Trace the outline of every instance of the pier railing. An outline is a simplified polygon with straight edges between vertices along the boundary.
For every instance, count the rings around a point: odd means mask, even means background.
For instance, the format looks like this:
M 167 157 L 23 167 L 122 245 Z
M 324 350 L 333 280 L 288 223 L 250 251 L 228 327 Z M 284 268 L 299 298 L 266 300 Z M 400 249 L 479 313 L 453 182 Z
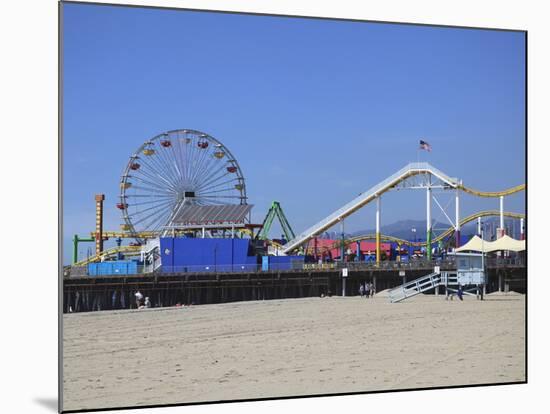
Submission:
M 422 259 L 413 260 L 406 262 L 391 261 L 373 262 L 335 262 L 311 263 L 295 262 L 287 263 L 270 263 L 267 267 L 260 264 L 219 264 L 172 266 L 162 266 L 153 272 L 151 266 L 137 266 L 136 273 L 130 273 L 90 274 L 88 266 L 78 267 L 74 266 L 64 270 L 64 277 L 94 277 L 101 276 L 148 275 L 190 273 L 202 274 L 217 273 L 256 273 L 269 272 L 338 271 L 345 267 L 350 271 L 382 271 L 433 270 L 437 265 L 442 270 L 452 270 L 456 268 L 454 257 L 450 257 L 443 259 L 434 259 L 430 260 Z M 523 257 L 497 257 L 486 259 L 486 268 L 521 267 L 526 265 Z
M 521 267 L 525 266 L 525 262 L 526 262 L 524 257 L 495 257 L 491 258 L 486 258 L 486 267 Z

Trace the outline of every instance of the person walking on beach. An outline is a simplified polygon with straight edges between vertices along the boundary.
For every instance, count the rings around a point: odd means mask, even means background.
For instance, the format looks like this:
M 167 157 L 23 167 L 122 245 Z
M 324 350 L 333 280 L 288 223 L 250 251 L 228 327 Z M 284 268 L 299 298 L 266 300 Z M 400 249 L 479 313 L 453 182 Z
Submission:
M 364 296 L 364 286 L 361 282 L 359 289 L 359 291 L 361 298 Z
M 374 287 L 374 286 L 372 282 L 369 285 L 369 289 L 371 297 L 374 297 L 374 292 L 375 294 Z
M 112 296 L 112 301 L 111 305 L 112 309 L 115 309 L 117 296 L 117 290 L 114 290 Z
M 151 308 L 151 303 L 148 296 L 147 298 L 146 296 L 145 300 L 145 304 L 144 302 L 146 308 Z
M 142 302 L 144 297 L 142 293 L 138 290 L 135 294 L 136 301 L 136 305 L 138 309 L 139 309 L 142 304 Z
M 365 282 L 365 289 L 364 287 L 365 293 L 365 297 L 368 299 L 370 295 L 370 293 L 369 286 L 370 286 L 368 282 Z
M 461 285 L 459 284 L 457 292 L 457 295 L 460 300 L 463 301 L 463 290 Z

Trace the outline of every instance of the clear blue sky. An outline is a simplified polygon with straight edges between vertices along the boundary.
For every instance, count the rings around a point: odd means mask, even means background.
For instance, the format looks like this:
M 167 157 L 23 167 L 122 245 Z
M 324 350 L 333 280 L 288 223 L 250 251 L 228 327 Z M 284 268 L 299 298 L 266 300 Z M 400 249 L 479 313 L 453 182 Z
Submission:
M 485 190 L 501 189 L 525 182 L 524 33 L 258 16 L 72 4 L 65 4 L 63 33 L 64 165 L 64 262 L 70 262 L 72 234 L 86 235 L 94 229 L 94 193 L 106 193 L 106 229 L 118 230 L 122 220 L 116 207 L 120 176 L 130 156 L 144 141 L 162 132 L 180 128 L 203 130 L 222 141 L 236 155 L 245 176 L 250 204 L 255 204 L 253 219 L 260 223 L 272 200 L 279 200 L 297 234 L 416 158 L 419 138 L 430 142 L 434 151 L 420 153 L 421 160 L 427 161 L 448 174 L 462 179 L 466 185 Z M 425 218 L 425 193 L 418 191 L 391 193 L 383 200 L 382 223 Z M 374 227 L 374 209 L 368 206 L 348 221 L 348 231 Z M 463 216 L 481 209 L 498 208 L 498 200 L 480 200 L 464 195 L 462 205 Z M 506 199 L 505 210 L 524 211 L 523 193 Z M 442 193 L 439 199 L 445 206 L 451 197 Z M 444 222 L 444 217 L 434 208 L 434 218 Z M 86 244 L 79 249 L 86 254 Z

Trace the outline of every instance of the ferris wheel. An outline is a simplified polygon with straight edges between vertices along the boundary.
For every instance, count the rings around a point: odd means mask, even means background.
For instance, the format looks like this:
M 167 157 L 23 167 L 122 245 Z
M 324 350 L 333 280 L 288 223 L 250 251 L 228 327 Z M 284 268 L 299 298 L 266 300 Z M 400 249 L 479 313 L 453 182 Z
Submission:
M 185 206 L 196 205 L 200 206 L 232 204 L 247 204 L 245 181 L 240 166 L 229 150 L 220 141 L 203 132 L 187 129 L 180 129 L 160 134 L 142 144 L 130 158 L 123 172 L 120 183 L 120 200 L 116 207 L 121 210 L 124 221 L 122 229 L 136 235 L 136 239 L 140 242 L 139 232 L 162 232 L 169 224 L 175 213 Z

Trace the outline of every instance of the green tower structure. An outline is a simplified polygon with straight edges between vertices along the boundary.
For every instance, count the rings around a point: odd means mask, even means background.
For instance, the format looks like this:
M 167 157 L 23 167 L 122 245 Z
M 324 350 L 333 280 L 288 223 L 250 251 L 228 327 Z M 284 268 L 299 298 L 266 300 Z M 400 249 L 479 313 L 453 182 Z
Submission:
M 267 240 L 274 218 L 277 217 L 281 225 L 285 238 L 289 241 L 295 238 L 295 235 L 278 201 L 273 201 L 271 206 L 263 222 L 261 230 L 255 238 L 262 240 Z

